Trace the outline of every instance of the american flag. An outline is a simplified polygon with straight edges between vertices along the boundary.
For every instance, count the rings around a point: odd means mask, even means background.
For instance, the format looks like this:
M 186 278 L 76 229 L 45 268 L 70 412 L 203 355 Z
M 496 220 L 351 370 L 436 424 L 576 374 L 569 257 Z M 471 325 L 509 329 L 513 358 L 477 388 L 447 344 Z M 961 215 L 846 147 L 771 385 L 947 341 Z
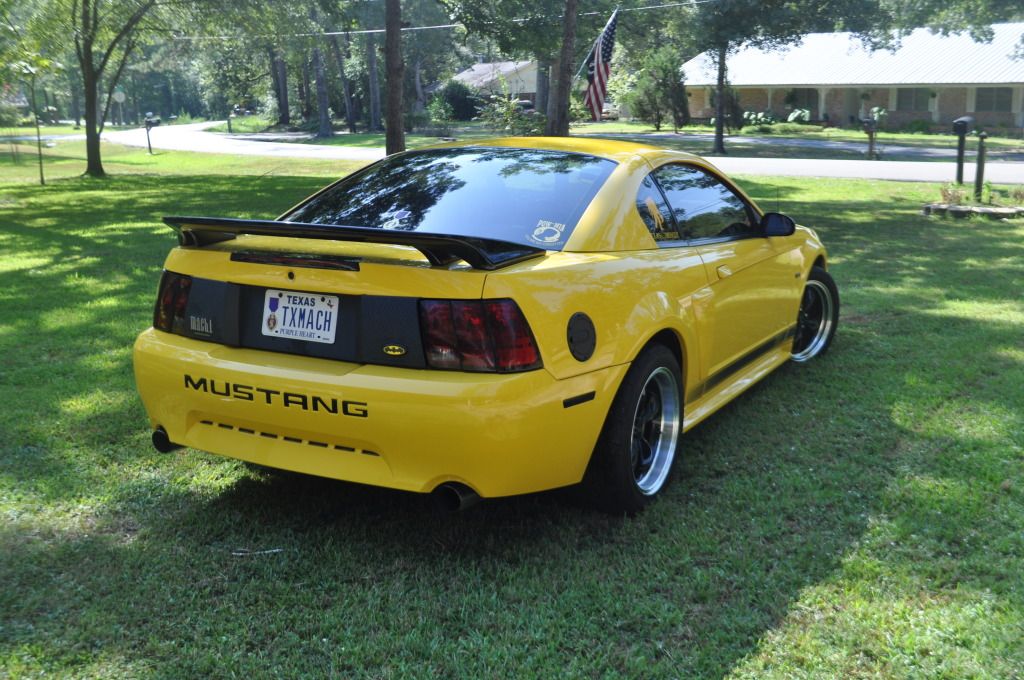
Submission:
M 607 90 L 607 82 L 610 74 L 612 54 L 614 47 L 618 9 L 612 15 L 595 43 L 586 60 L 588 85 L 584 98 L 584 103 L 590 110 L 594 121 L 600 121 Z

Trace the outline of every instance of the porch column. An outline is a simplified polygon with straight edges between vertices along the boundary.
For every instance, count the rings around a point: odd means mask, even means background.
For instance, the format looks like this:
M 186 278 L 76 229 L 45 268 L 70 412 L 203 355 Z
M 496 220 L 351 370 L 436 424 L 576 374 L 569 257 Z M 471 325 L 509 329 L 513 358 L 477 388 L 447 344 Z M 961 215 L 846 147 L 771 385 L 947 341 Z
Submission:
M 827 98 L 830 88 L 822 87 L 818 89 L 818 95 L 819 99 L 818 106 L 818 114 L 817 118 L 820 120 L 824 119 L 824 116 L 827 112 Z
M 1016 127 L 1024 127 L 1024 86 L 1017 86 L 1013 88 L 1011 103 L 1011 110 L 1014 115 Z
M 767 91 L 767 103 L 766 110 L 770 112 L 775 113 L 772 106 L 772 102 L 773 98 L 774 88 L 768 86 Z
M 941 95 L 941 90 L 935 90 L 935 96 L 929 99 L 929 111 L 931 112 L 932 122 L 935 123 L 940 123 L 939 103 L 939 99 Z

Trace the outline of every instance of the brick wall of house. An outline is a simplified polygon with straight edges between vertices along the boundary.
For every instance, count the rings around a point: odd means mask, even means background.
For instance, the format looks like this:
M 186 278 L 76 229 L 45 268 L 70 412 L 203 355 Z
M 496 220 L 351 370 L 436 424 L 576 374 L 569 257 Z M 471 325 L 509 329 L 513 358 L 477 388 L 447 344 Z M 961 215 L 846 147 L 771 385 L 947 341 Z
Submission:
M 842 126 L 847 124 L 846 116 L 844 108 L 845 102 L 845 89 L 831 88 L 825 97 L 824 108 L 825 113 L 827 113 L 830 124 L 834 126 Z
M 895 129 L 900 128 L 913 121 L 923 121 L 929 126 L 933 125 L 931 112 L 927 110 L 922 111 L 898 110 L 889 110 L 886 122 L 886 127 L 890 129 Z
M 767 109 L 768 105 L 767 94 L 767 89 L 757 88 L 743 89 L 738 91 L 740 104 L 744 111 L 762 112 Z
M 967 114 L 967 88 L 960 87 L 958 88 L 944 88 L 937 90 L 939 93 L 939 99 L 938 103 L 939 111 L 939 120 L 940 124 L 951 124 L 953 120 Z

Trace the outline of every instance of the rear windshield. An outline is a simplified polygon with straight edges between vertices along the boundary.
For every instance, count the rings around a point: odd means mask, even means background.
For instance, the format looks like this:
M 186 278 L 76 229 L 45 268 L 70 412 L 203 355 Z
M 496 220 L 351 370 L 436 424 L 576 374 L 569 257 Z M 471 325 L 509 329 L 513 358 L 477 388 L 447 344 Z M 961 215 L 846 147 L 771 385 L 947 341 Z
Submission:
M 283 217 L 289 221 L 482 237 L 559 251 L 565 244 L 583 213 L 617 163 L 585 154 L 528 149 L 472 147 L 421 151 L 388 158 L 342 180 Z

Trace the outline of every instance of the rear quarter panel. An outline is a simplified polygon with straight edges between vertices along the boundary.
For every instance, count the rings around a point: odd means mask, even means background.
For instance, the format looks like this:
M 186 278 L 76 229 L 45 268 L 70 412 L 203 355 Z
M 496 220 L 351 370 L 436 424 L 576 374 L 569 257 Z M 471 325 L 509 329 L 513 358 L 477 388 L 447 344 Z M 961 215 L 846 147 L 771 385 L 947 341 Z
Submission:
M 699 344 L 698 329 L 707 277 L 696 249 L 681 249 L 602 253 L 556 253 L 534 263 L 521 265 L 517 271 L 500 272 L 489 275 L 484 288 L 484 297 L 508 297 L 516 300 L 529 322 L 539 345 L 545 367 L 557 378 L 562 379 L 631 361 L 650 338 L 662 330 L 674 331 L 683 351 L 683 367 L 700 365 L 696 360 Z M 569 318 L 578 311 L 586 314 L 594 323 L 597 339 L 594 354 L 586 361 L 578 361 L 570 352 L 567 336 Z M 685 381 L 697 378 L 688 374 Z

